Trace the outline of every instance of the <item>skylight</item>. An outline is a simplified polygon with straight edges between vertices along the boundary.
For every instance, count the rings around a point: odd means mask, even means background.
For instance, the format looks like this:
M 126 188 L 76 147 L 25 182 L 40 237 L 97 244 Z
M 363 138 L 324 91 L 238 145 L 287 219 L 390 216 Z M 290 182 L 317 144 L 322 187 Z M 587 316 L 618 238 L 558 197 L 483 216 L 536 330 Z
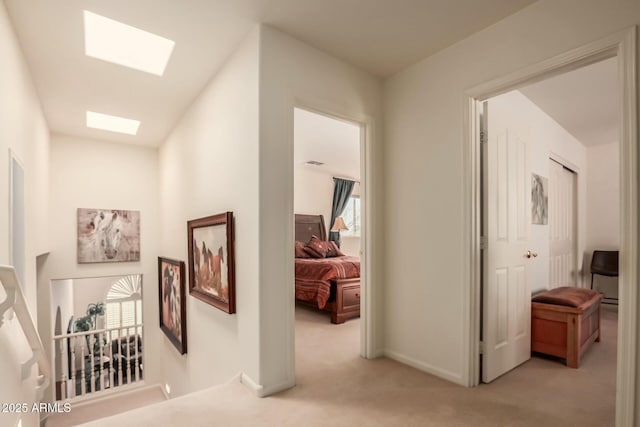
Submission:
M 125 134 L 136 135 L 141 121 L 131 119 L 99 113 L 87 111 L 86 116 L 86 123 L 87 127 Z
M 85 55 L 156 75 L 162 77 L 176 42 L 85 10 L 84 15 L 85 39 Z

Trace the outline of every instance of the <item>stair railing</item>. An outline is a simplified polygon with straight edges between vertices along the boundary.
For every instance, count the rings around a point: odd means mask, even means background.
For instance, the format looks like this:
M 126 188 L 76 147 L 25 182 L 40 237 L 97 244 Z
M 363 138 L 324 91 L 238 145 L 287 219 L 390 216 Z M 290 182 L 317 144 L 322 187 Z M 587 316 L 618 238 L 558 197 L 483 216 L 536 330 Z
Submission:
M 21 375 L 23 380 L 28 379 L 31 375 L 31 370 L 34 364 L 38 363 L 40 372 L 37 379 L 36 392 L 36 399 L 39 401 L 43 398 L 44 392 L 49 385 L 51 380 L 51 366 L 30 312 L 28 308 L 17 276 L 14 267 L 5 265 L 0 265 L 0 281 L 5 291 L 7 298 L 0 305 L 0 327 L 2 327 L 5 315 L 9 310 L 13 310 L 23 331 L 32 352 L 32 356 L 21 365 Z

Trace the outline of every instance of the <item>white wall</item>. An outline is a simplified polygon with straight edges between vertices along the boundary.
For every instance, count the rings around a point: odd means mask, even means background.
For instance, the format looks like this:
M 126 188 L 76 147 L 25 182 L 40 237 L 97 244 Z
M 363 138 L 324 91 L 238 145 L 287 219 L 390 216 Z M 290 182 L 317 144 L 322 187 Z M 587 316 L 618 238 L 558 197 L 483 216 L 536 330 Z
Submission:
M 468 249 L 465 245 L 463 208 L 465 203 L 464 160 L 463 149 L 466 120 L 465 113 L 466 91 L 483 83 L 640 23 L 640 2 L 627 0 L 542 0 L 492 26 L 410 67 L 387 80 L 384 85 L 385 135 L 384 169 L 386 219 L 394 218 L 393 212 L 403 211 L 402 223 L 386 222 L 385 261 L 385 282 L 390 283 L 385 292 L 385 353 L 424 370 L 462 384 L 468 383 L 468 356 L 465 351 L 469 306 L 464 303 L 471 285 L 464 275 L 463 255 Z M 408 330 L 419 332 L 407 335 Z
M 51 294 L 50 279 L 71 279 L 142 274 L 145 360 L 145 381 L 150 383 L 159 382 L 160 374 L 160 362 L 158 357 L 160 336 L 161 332 L 158 327 L 157 270 L 159 216 L 158 187 L 158 154 L 156 149 L 57 135 L 53 135 L 51 145 L 51 180 L 50 184 L 51 212 L 48 223 L 51 249 L 42 269 L 38 292 L 40 301 L 39 306 L 41 318 L 50 320 Z M 77 208 L 97 208 L 135 210 L 140 211 L 141 257 L 139 262 L 77 264 Z M 53 325 L 40 322 L 39 332 L 47 350 L 51 352 L 51 334 Z
M 322 214 L 328 231 L 331 226 L 330 221 L 334 186 L 332 174 L 316 170 L 312 167 L 303 165 L 295 165 L 294 170 L 294 212 L 298 214 Z
M 571 168 L 577 173 L 578 203 L 577 253 L 580 259 L 581 266 L 585 243 L 587 209 L 586 196 L 587 172 L 586 149 L 580 142 L 519 91 L 512 91 L 489 99 L 489 120 L 496 119 L 498 114 L 517 114 L 518 118 L 530 131 L 530 152 L 531 172 L 546 178 L 550 178 L 549 158 L 561 159 L 567 167 Z M 549 288 L 549 225 L 530 224 L 531 245 L 534 251 L 538 253 L 538 257 L 531 260 L 531 291 L 535 293 Z M 578 281 L 582 280 L 582 269 L 578 273 Z
M 235 221 L 236 314 L 230 315 L 193 297 L 187 296 L 187 355 L 180 355 L 167 338 L 160 342 L 163 382 L 169 384 L 172 396 L 181 395 L 226 381 L 239 372 L 243 372 L 256 382 L 259 377 L 259 264 L 258 241 L 259 237 L 258 172 L 258 77 L 259 33 L 257 28 L 247 37 L 180 120 L 160 150 L 160 223 L 159 232 L 161 236 L 159 255 L 187 261 L 187 221 L 233 210 Z
M 379 269 L 381 264 L 382 236 L 382 163 L 380 139 L 381 125 L 380 82 L 376 78 L 272 28 L 264 26 L 261 33 L 260 78 L 260 156 L 259 160 L 260 206 L 260 340 L 263 344 L 260 365 L 260 381 L 267 393 L 291 386 L 294 380 L 293 309 L 294 305 L 293 264 L 293 210 L 294 206 L 293 171 L 293 110 L 296 105 L 336 115 L 367 124 L 365 156 L 371 167 L 366 170 L 366 199 L 369 209 L 367 218 L 374 235 L 369 247 L 373 272 L 367 279 L 369 295 L 376 301 L 375 290 L 380 288 L 383 282 Z M 380 349 L 380 337 L 376 336 L 369 344 L 372 354 Z M 376 332 L 378 325 L 374 321 L 369 326 Z
M 590 285 L 590 269 L 591 257 L 594 250 L 620 250 L 620 217 L 619 146 L 617 142 L 588 147 L 587 152 L 588 173 L 587 180 L 587 193 L 588 197 L 587 206 L 588 211 L 587 222 L 587 236 L 586 249 L 584 253 L 586 285 Z M 593 280 L 607 296 L 617 297 L 617 278 L 598 276 Z
M 24 288 L 28 306 L 33 318 L 37 322 L 36 255 L 47 251 L 48 179 L 48 169 L 49 136 L 47 125 L 28 69 L 7 14 L 4 3 L 0 4 L 0 81 L 0 264 L 10 264 L 9 215 L 9 150 L 13 151 L 24 167 L 25 172 L 26 200 L 25 254 L 26 266 Z M 0 328 L 0 398 L 0 402 L 34 402 L 33 381 L 21 382 L 17 365 L 29 357 L 27 345 L 18 323 L 14 320 Z M 16 414 L 0 414 L 0 425 L 14 425 L 18 418 Z M 37 425 L 38 415 L 29 415 L 23 418 L 24 427 Z M 0 301 L 6 299 L 3 292 Z
M 77 279 L 73 280 L 73 299 L 74 303 L 73 308 L 73 312 L 75 320 L 86 315 L 87 308 L 89 304 L 95 304 L 100 302 L 105 303 L 106 301 L 106 294 L 114 283 L 123 276 L 111 276 L 109 277 L 99 277 L 83 279 Z M 154 328 L 156 325 L 152 325 Z
M 25 198 L 26 282 L 23 286 L 27 299 L 27 303 L 35 319 L 36 313 L 36 273 L 35 256 L 47 250 L 48 172 L 49 133 L 36 91 L 3 3 L 0 7 L 0 71 L 0 172 L 0 198 L 4 207 L 9 205 L 9 149 L 13 152 L 25 169 Z M 0 264 L 10 264 L 10 240 L 3 237 L 0 241 Z M 9 236 L 9 209 L 0 209 L 0 229 L 3 236 Z

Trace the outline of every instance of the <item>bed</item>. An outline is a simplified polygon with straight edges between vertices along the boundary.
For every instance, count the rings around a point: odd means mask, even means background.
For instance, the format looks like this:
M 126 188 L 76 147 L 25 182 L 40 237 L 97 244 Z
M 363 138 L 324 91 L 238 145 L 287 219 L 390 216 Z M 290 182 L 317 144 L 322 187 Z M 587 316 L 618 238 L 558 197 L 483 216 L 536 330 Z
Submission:
M 360 316 L 360 261 L 358 257 L 344 256 L 337 256 L 324 258 L 295 258 L 295 294 L 297 303 L 331 312 L 331 323 L 340 324 L 351 318 L 356 318 Z M 315 215 L 295 214 L 295 242 L 309 243 L 314 235 L 322 241 L 326 241 L 326 232 L 323 215 Z

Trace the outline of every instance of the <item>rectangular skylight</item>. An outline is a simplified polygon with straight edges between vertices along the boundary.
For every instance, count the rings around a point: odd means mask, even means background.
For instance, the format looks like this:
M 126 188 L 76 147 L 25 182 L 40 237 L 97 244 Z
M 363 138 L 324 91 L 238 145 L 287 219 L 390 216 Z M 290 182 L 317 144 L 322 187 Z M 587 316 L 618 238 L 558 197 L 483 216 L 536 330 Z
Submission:
M 84 15 L 85 41 L 85 52 L 88 56 L 157 75 L 162 77 L 176 42 L 85 10 Z
M 140 121 L 121 117 L 88 111 L 86 112 L 86 123 L 87 127 L 132 135 L 136 135 L 140 125 Z

